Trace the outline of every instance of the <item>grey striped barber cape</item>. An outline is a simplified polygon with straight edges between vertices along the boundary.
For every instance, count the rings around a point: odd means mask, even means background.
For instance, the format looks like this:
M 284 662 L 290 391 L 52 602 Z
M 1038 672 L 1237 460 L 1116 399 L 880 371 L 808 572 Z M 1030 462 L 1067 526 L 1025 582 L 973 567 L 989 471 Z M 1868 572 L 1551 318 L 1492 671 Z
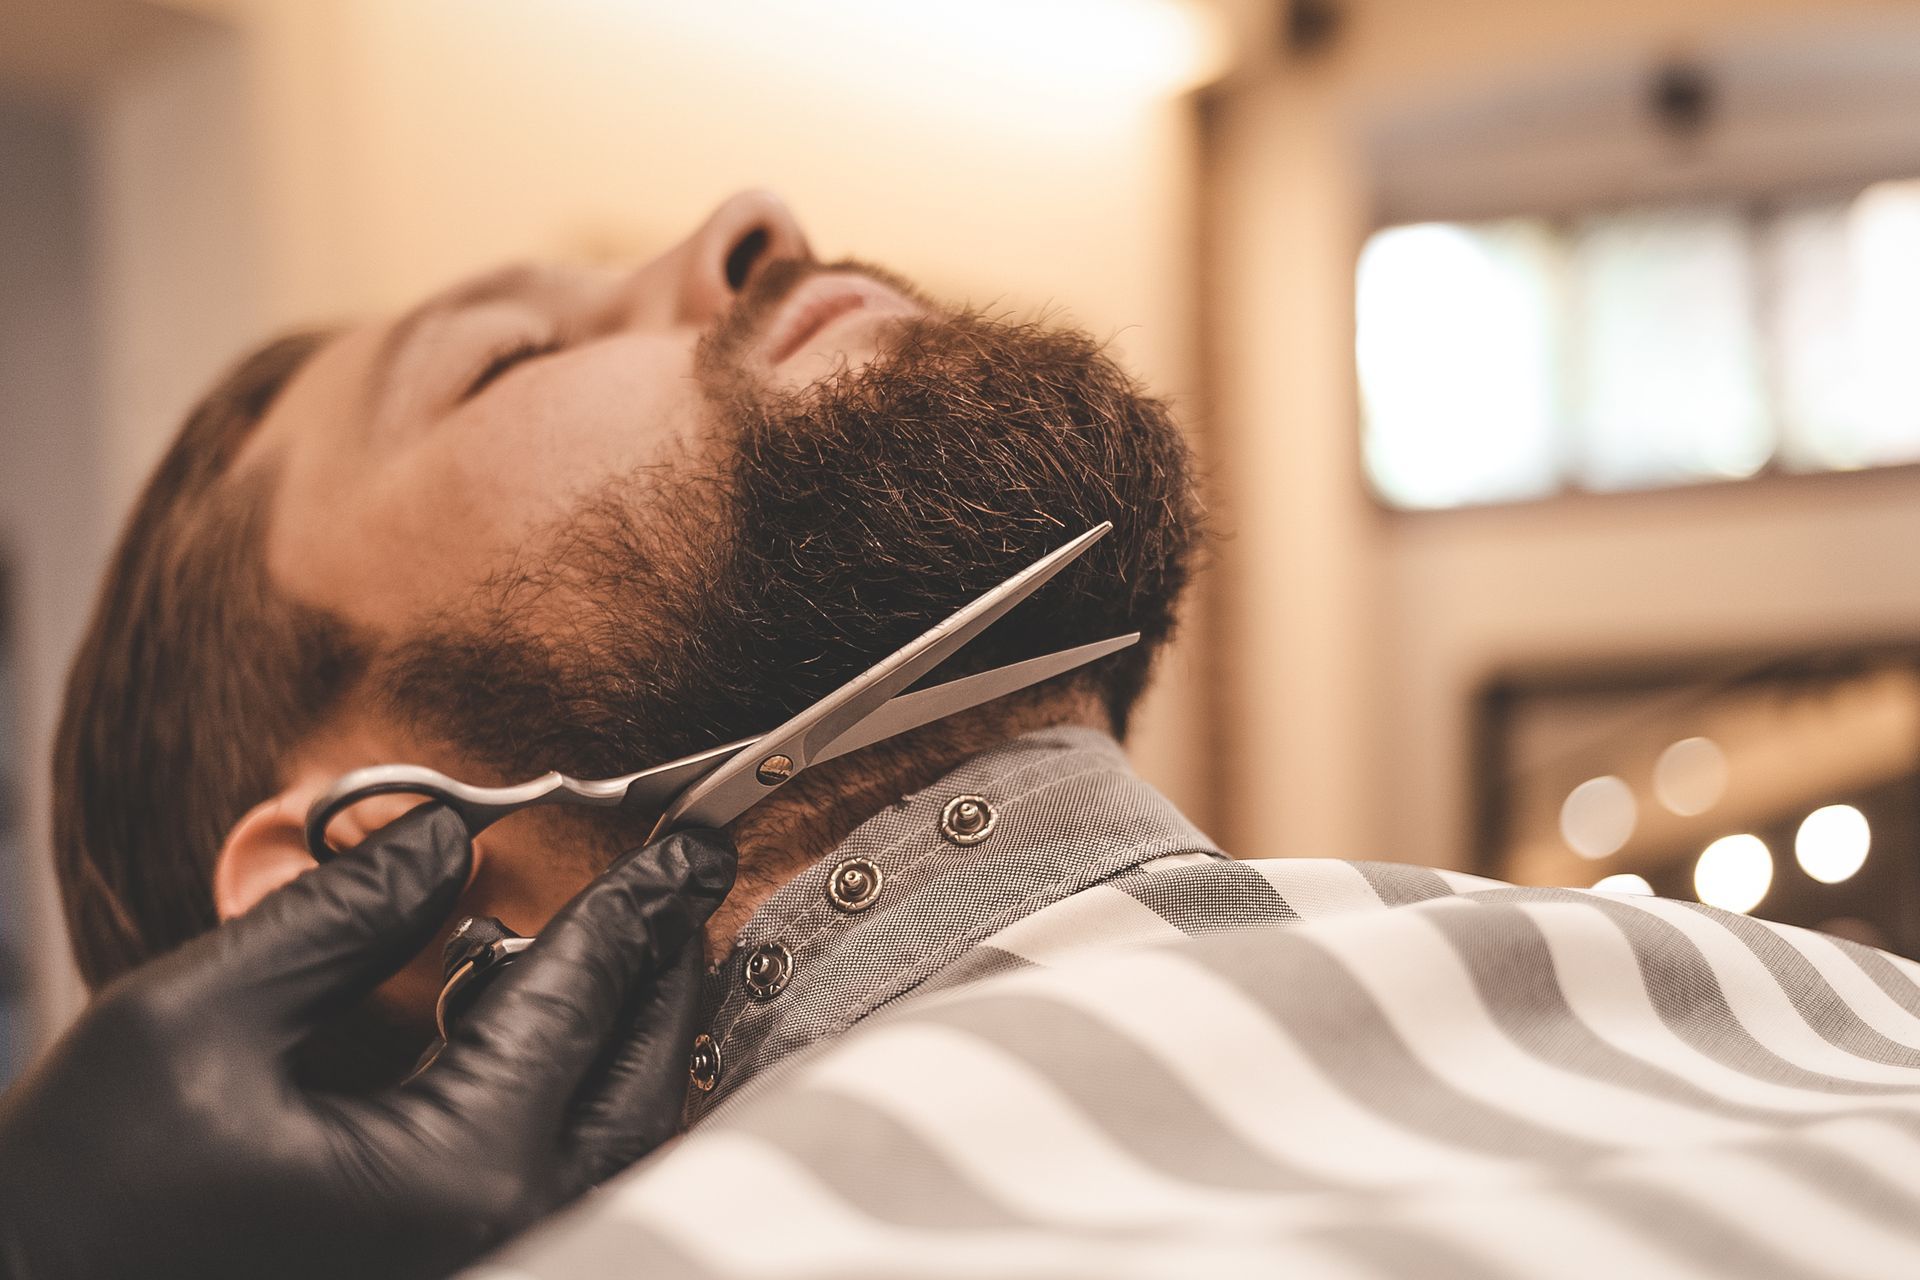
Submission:
M 1112 740 L 1084 729 L 1049 729 L 990 751 L 878 816 L 765 904 L 710 981 L 706 1036 L 695 1046 L 689 1134 L 476 1269 L 484 1277 L 839 1277 L 1920 1276 L 1920 965 L 1844 941 L 1679 901 L 1505 885 L 1473 876 L 1381 863 L 1227 859 L 1128 767 Z

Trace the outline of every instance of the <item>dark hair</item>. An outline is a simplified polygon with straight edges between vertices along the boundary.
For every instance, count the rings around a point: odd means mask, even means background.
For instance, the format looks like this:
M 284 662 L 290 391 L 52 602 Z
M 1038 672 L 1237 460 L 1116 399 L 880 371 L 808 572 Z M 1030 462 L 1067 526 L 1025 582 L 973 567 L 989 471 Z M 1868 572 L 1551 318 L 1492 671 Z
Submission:
M 278 790 L 277 766 L 290 748 L 319 724 L 365 659 L 360 647 L 336 619 L 292 602 L 272 586 L 263 557 L 271 475 L 228 476 L 232 462 L 269 405 L 326 335 L 300 334 L 275 341 L 243 360 L 192 413 L 142 492 L 118 544 L 70 676 L 53 755 L 54 856 L 73 953 L 91 988 L 215 925 L 211 870 L 226 833 L 243 814 Z

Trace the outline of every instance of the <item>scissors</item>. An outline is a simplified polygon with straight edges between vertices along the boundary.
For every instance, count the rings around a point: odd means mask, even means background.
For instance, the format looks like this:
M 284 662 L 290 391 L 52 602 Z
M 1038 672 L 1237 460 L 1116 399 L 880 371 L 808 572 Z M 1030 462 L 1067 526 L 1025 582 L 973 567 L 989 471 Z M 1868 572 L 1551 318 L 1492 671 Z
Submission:
M 1006 579 L 909 643 L 765 734 L 715 747 L 622 777 L 584 781 L 556 771 L 517 785 L 481 788 L 418 765 L 379 765 L 346 773 L 313 801 L 305 820 L 305 839 L 314 857 L 323 863 L 339 853 L 327 840 L 327 827 L 337 815 L 365 799 L 384 794 L 414 794 L 444 803 L 461 818 L 470 835 L 519 810 L 548 804 L 660 812 L 647 842 L 687 827 L 723 827 L 810 767 L 1062 674 L 1137 643 L 1138 632 L 1096 641 L 907 693 L 899 692 L 950 656 L 1073 562 L 1114 527 L 1104 521 Z M 464 921 L 448 945 L 447 978 L 436 1012 L 443 1040 L 455 1001 L 483 970 L 510 959 L 533 942 L 492 921 Z

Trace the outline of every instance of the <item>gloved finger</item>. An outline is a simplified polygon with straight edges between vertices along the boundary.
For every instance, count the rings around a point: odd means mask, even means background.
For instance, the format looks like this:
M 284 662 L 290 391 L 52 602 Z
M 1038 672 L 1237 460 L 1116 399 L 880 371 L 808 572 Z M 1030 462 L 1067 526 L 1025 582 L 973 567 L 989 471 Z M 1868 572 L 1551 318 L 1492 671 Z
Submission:
M 731 887 L 735 854 L 729 838 L 716 831 L 686 831 L 623 856 L 557 914 L 528 949 L 453 1026 L 449 1042 L 434 1065 L 406 1087 L 431 1095 L 433 1105 L 475 1115 L 493 1115 L 526 1131 L 558 1134 L 576 1088 L 613 1039 L 628 1008 L 648 993 Z
M 472 845 L 462 821 L 443 804 L 420 805 L 341 855 L 266 896 L 254 908 L 201 941 L 216 954 L 215 962 L 192 969 L 218 988 L 208 993 L 233 1013 L 252 1014 L 278 1026 L 290 1043 L 316 1022 L 358 1001 L 425 947 L 453 909 L 468 880 L 472 864 Z
M 560 1174 L 564 1198 L 572 1199 L 650 1153 L 678 1131 L 689 1080 L 687 1062 L 698 1024 L 704 957 L 698 940 L 690 940 L 660 979 L 627 1016 L 625 1033 L 617 1038 L 602 1067 L 592 1071 L 568 1118 Z

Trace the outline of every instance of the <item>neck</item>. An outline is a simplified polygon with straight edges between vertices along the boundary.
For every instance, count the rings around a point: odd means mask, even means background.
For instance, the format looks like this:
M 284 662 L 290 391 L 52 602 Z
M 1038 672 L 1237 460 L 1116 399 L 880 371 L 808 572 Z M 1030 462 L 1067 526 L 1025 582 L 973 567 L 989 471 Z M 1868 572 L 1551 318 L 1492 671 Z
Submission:
M 930 785 L 971 756 L 1022 734 L 1061 723 L 1109 727 L 1096 699 L 1077 693 L 955 717 L 805 771 L 775 795 L 740 817 L 730 828 L 739 856 L 735 887 L 706 925 L 708 961 L 716 962 L 730 951 L 735 937 L 767 899 L 794 876 L 838 847 L 861 823 L 902 798 Z

